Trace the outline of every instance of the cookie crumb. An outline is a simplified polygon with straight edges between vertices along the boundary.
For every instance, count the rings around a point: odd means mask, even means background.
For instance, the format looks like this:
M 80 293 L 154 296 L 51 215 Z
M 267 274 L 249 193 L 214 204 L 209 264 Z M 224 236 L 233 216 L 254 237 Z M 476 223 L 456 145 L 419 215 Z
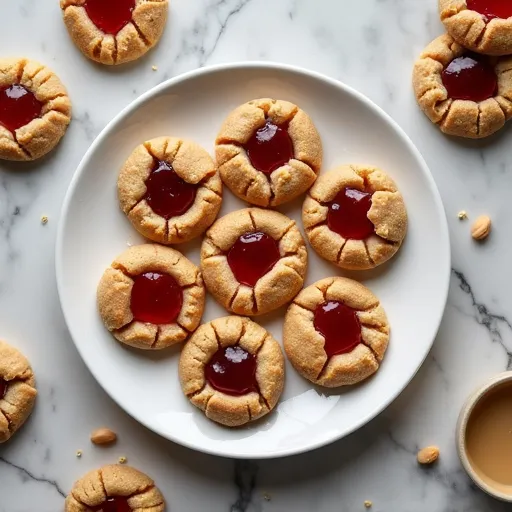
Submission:
M 271 495 L 269 493 L 265 492 L 263 494 L 263 499 L 268 502 L 269 501 L 271 501 Z
M 438 460 L 440 452 L 438 446 L 427 446 L 419 451 L 417 455 L 417 460 L 419 464 L 424 465 L 429 465 L 433 463 Z
M 126 464 L 127 462 L 127 457 L 123 456 L 121 456 L 120 458 L 119 456 L 118 462 L 121 464 Z
M 44 215 L 41 218 L 41 223 L 42 225 L 46 225 L 47 224 L 49 219 L 48 220 L 48 216 Z
M 152 68 L 153 71 L 157 71 L 158 69 L 159 68 L 155 65 L 153 65 Z
M 76 452 L 76 456 L 77 458 L 81 458 L 83 453 L 82 450 L 77 450 Z
M 365 508 L 371 508 L 373 504 L 372 501 L 367 500 L 363 502 L 365 503 L 364 504 Z
M 458 214 L 458 219 L 460 220 L 464 220 L 468 218 L 467 212 L 465 210 L 461 210 Z

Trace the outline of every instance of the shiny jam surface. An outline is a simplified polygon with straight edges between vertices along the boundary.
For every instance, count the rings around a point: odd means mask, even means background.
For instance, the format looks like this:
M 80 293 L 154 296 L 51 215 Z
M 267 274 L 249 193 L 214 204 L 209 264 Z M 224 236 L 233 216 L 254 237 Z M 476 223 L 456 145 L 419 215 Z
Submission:
M 35 95 L 23 86 L 18 84 L 14 84 L 6 88 L 0 89 L 0 124 L 12 132 L 27 124 L 40 115 L 42 107 L 42 104 L 36 99 Z
M 325 339 L 324 349 L 328 357 L 340 354 L 351 352 L 357 345 L 361 343 L 361 326 L 356 314 L 355 310 L 337 301 L 328 301 L 318 306 L 315 311 L 314 316 L 314 324 L 315 328 Z
M 147 190 L 145 197 L 146 201 L 154 212 L 168 220 L 172 217 L 184 214 L 191 206 L 195 200 L 197 189 L 197 185 L 188 183 L 180 178 L 169 163 L 162 161 L 158 161 L 145 183 Z
M 98 507 L 92 509 L 96 511 L 109 512 L 130 512 L 132 510 L 128 504 L 128 499 L 124 497 L 109 497 L 104 503 Z
M 92 22 L 101 30 L 108 34 L 116 34 L 132 20 L 132 13 L 135 7 L 135 0 L 87 0 L 84 5 L 87 13 Z
M 280 167 L 288 163 L 290 159 L 294 158 L 293 144 L 286 128 L 287 127 L 281 127 L 268 120 L 262 128 L 258 129 L 244 146 L 247 152 L 249 159 L 254 167 L 258 170 L 264 173 L 269 174 Z
M 367 216 L 372 204 L 372 194 L 347 187 L 338 193 L 332 202 L 328 206 L 328 213 L 327 222 L 330 229 L 347 239 L 352 239 L 361 240 L 365 239 L 374 233 L 374 226 Z
M 256 358 L 241 347 L 237 345 L 229 347 L 219 349 L 213 356 L 205 368 L 205 376 L 211 386 L 217 390 L 230 395 L 240 396 L 258 390 L 256 379 Z
M 174 323 L 179 315 L 182 307 L 183 298 L 182 289 L 173 277 L 169 275 L 155 272 L 148 272 L 134 277 L 134 283 L 131 294 L 131 310 L 136 321 L 158 324 L 167 324 Z
M 449 65 L 442 71 L 442 80 L 450 98 L 462 100 L 469 100 L 477 102 L 485 100 L 492 97 L 496 94 L 497 86 L 497 77 L 494 69 L 486 57 L 471 53 L 468 53 L 451 61 Z
M 491 19 L 498 18 L 506 19 L 512 16 L 512 2 L 509 0 L 467 0 L 467 8 L 481 14 L 490 21 Z
M 242 235 L 229 250 L 227 258 L 230 267 L 238 282 L 252 287 L 255 286 L 258 280 L 271 270 L 280 258 L 279 248 L 277 243 L 273 238 L 262 232 L 255 232 Z
M 0 378 L 0 399 L 2 399 L 5 395 L 7 388 L 7 382 Z

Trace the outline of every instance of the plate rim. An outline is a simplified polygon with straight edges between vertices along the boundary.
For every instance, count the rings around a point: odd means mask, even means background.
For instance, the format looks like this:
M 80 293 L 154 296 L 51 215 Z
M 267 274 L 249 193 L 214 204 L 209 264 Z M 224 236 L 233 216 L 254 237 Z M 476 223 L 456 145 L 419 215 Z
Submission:
M 445 210 L 438 187 L 426 162 L 416 146 L 397 122 L 378 105 L 365 95 L 345 83 L 318 72 L 298 66 L 276 62 L 254 61 L 242 61 L 212 65 L 189 71 L 171 78 L 150 89 L 131 102 L 109 121 L 96 137 L 83 156 L 70 181 L 61 207 L 55 246 L 55 267 L 58 296 L 67 329 L 75 347 L 85 365 L 96 381 L 111 399 L 127 414 L 144 427 L 164 438 L 187 448 L 204 453 L 229 458 L 259 460 L 290 456 L 310 452 L 344 438 L 358 430 L 382 413 L 409 385 L 424 363 L 432 348 L 440 328 L 446 307 L 450 283 L 451 265 L 451 248 L 448 224 Z M 104 139 L 114 130 L 117 125 L 134 112 L 149 99 L 178 84 L 203 76 L 220 72 L 245 70 L 281 71 L 303 75 L 328 84 L 354 97 L 386 122 L 404 142 L 420 165 L 421 169 L 431 188 L 436 207 L 440 214 L 441 221 L 439 237 L 444 247 L 445 256 L 444 285 L 442 305 L 437 313 L 436 328 L 431 341 L 422 356 L 421 361 L 401 388 L 392 394 L 371 412 L 364 416 L 352 426 L 332 437 L 318 441 L 302 447 L 279 450 L 258 455 L 251 453 L 232 453 L 213 448 L 213 450 L 156 430 L 142 418 L 137 417 L 128 410 L 115 398 L 96 373 L 83 354 L 81 346 L 76 342 L 66 309 L 65 300 L 63 268 L 64 237 L 70 205 L 79 181 L 90 158 Z

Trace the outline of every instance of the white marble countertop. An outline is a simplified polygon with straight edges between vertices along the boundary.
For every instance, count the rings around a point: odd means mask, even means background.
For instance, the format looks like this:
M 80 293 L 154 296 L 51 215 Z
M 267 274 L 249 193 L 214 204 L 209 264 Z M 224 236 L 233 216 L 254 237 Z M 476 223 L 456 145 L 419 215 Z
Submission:
M 459 409 L 469 392 L 487 378 L 512 366 L 512 321 L 507 318 L 512 302 L 506 269 L 512 256 L 510 201 L 512 167 L 507 164 L 509 129 L 488 141 L 468 142 L 445 138 L 418 110 L 410 87 L 411 64 L 424 46 L 442 32 L 434 0 L 361 0 L 173 0 L 169 24 L 159 47 L 140 62 L 117 69 L 102 68 L 85 60 L 68 39 L 57 0 L 2 1 L 0 41 L 1 55 L 25 55 L 52 66 L 67 86 L 74 104 L 74 120 L 60 148 L 41 163 L 26 165 L 0 163 L 0 336 L 21 348 L 33 363 L 40 393 L 37 407 L 29 423 L 12 441 L 0 447 L 0 512 L 53 512 L 63 510 L 64 497 L 74 480 L 90 469 L 127 454 L 130 463 L 147 471 L 158 482 L 173 512 L 270 512 L 285 511 L 348 512 L 364 510 L 363 501 L 372 500 L 374 512 L 441 512 L 502 511 L 507 507 L 486 497 L 472 485 L 462 470 L 455 451 L 454 428 Z M 133 421 L 104 394 L 83 364 L 70 339 L 59 307 L 54 272 L 54 246 L 61 205 L 71 178 L 86 149 L 109 120 L 136 97 L 167 78 L 199 66 L 241 60 L 270 60 L 294 64 L 322 72 L 355 87 L 385 109 L 407 132 L 423 154 L 439 186 L 449 219 L 453 256 L 452 281 L 447 310 L 433 350 L 414 381 L 394 404 L 357 434 L 311 453 L 286 459 L 255 462 L 234 461 L 202 455 L 161 439 Z M 477 246 L 469 236 L 469 223 L 457 220 L 457 211 L 464 209 L 473 217 L 488 212 L 496 228 L 487 243 Z M 104 423 L 120 433 L 118 446 L 103 451 L 89 447 L 89 431 Z M 426 470 L 416 466 L 415 451 L 426 444 L 439 444 L 442 454 L 438 465 Z M 41 215 L 49 216 L 49 224 L 41 226 Z M 81 459 L 75 458 L 76 449 L 85 450 Z

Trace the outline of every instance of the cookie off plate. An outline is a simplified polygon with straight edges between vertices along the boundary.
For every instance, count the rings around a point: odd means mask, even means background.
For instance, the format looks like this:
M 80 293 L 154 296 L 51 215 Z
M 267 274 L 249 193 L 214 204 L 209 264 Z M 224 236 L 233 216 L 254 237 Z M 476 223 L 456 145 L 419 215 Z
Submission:
M 403 390 L 421 366 L 434 341 L 446 303 L 450 270 L 450 251 L 447 224 L 439 193 L 424 160 L 403 131 L 381 110 L 361 94 L 335 80 L 294 67 L 264 63 L 221 65 L 199 70 L 166 81 L 132 103 L 105 128 L 87 152 L 73 178 L 64 203 L 57 241 L 56 266 L 59 293 L 66 321 L 77 348 L 92 373 L 109 395 L 136 420 L 165 438 L 200 451 L 229 457 L 262 458 L 290 455 L 310 450 L 344 437 L 374 418 Z M 165 135 L 194 140 L 213 154 L 215 138 L 224 118 L 233 108 L 251 99 L 265 97 L 285 99 L 299 105 L 312 117 L 322 139 L 325 154 L 321 173 L 347 163 L 376 165 L 394 178 L 405 200 L 409 218 L 409 230 L 402 248 L 392 260 L 372 271 L 346 272 L 322 259 L 310 248 L 306 286 L 330 276 L 347 276 L 365 283 L 381 300 L 392 330 L 387 354 L 377 374 L 360 385 L 331 391 L 317 386 L 301 377 L 287 361 L 283 396 L 272 413 L 246 427 L 230 429 L 208 420 L 182 393 L 178 376 L 179 347 L 150 353 L 121 346 L 104 327 L 97 310 L 96 289 L 105 268 L 129 246 L 144 242 L 119 208 L 116 184 L 119 170 L 134 148 L 143 141 Z M 275 312 L 254 319 L 281 342 L 285 307 Z M 277 209 L 295 220 L 302 231 L 302 197 Z M 226 311 L 209 294 L 202 322 L 228 315 Z M 225 188 L 220 216 L 247 206 Z M 199 265 L 201 238 L 176 248 Z

